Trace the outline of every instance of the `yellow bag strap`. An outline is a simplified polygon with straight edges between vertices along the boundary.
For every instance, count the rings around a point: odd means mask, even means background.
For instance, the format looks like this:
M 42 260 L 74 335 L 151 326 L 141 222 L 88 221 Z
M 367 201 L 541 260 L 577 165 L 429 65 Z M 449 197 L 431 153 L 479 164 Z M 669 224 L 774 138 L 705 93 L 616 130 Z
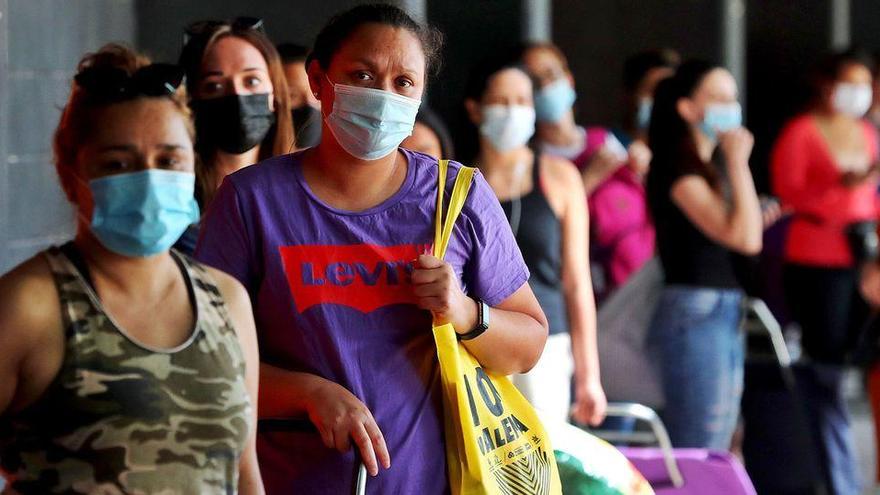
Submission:
M 448 160 L 440 160 L 438 174 L 438 190 L 435 227 L 434 256 L 440 259 L 444 258 L 452 233 L 454 225 L 461 212 L 470 189 L 475 171 L 472 167 L 461 167 L 458 173 L 450 196 L 447 214 L 444 223 L 443 214 L 444 193 L 448 168 Z

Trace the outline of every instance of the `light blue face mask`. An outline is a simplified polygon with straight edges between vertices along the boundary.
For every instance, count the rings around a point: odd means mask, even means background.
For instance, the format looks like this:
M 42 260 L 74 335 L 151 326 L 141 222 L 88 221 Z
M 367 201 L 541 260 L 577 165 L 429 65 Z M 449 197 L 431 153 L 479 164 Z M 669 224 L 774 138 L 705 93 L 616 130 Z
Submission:
M 563 77 L 558 79 L 551 83 L 540 89 L 535 96 L 535 107 L 537 119 L 542 122 L 554 123 L 559 122 L 572 107 L 576 99 L 576 92 L 572 87 L 568 79 Z
M 652 110 L 653 108 L 653 99 L 649 98 L 643 98 L 639 100 L 636 117 L 636 125 L 639 130 L 647 130 L 650 124 Z
M 187 227 L 199 220 L 199 209 L 194 197 L 195 174 L 190 173 L 151 169 L 142 171 L 108 176 L 89 181 L 88 185 L 92 195 L 94 206 L 91 222 L 91 230 L 101 243 L 110 250 L 123 256 L 138 257 L 151 256 L 167 250 L 176 242 Z
M 334 87 L 335 98 L 332 111 L 326 118 L 327 125 L 341 147 L 351 155 L 362 160 L 374 160 L 385 157 L 397 149 L 401 142 L 412 134 L 416 117 L 421 101 L 397 94 L 377 89 L 336 84 L 331 82 Z
M 718 134 L 732 130 L 742 125 L 742 110 L 739 103 L 732 103 L 722 104 L 716 103 L 707 105 L 705 111 L 703 120 L 700 124 L 701 131 L 708 137 L 714 141 L 717 140 Z

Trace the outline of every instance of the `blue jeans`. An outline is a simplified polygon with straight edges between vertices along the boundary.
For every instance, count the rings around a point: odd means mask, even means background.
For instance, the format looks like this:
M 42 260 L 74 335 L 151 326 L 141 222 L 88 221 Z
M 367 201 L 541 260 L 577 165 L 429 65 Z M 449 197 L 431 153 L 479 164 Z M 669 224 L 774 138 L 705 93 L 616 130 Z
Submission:
M 692 447 L 729 450 L 732 436 L 738 419 L 743 380 L 744 352 L 744 339 L 740 332 L 742 292 L 735 290 L 680 286 L 665 286 L 652 321 L 648 344 L 658 360 L 666 404 L 662 415 L 674 447 Z

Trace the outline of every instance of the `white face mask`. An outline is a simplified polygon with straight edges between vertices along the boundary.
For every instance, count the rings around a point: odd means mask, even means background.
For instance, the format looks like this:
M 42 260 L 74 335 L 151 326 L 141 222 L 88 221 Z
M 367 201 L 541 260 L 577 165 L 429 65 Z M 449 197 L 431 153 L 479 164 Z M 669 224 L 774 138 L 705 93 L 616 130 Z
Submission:
M 835 87 L 832 98 L 832 104 L 834 109 L 853 118 L 862 118 L 870 108 L 872 103 L 872 87 L 868 84 L 838 83 Z
M 327 125 L 341 147 L 351 155 L 362 160 L 375 160 L 386 156 L 395 151 L 402 141 L 412 133 L 416 116 L 421 102 L 398 94 L 377 89 L 330 83 L 334 86 L 335 98 L 332 111 L 326 118 Z
M 535 131 L 536 114 L 534 107 L 521 105 L 495 105 L 487 105 L 482 108 L 482 122 L 480 126 L 480 134 L 488 139 L 496 150 L 505 152 L 526 144 Z

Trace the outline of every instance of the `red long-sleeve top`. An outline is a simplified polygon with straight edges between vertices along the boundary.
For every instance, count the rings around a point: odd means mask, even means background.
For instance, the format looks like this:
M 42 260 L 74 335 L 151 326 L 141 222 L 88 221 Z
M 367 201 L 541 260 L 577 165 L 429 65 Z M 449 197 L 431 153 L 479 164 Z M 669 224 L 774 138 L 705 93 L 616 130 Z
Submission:
M 783 206 L 792 209 L 794 216 L 786 243 L 785 258 L 788 262 L 820 267 L 839 268 L 851 267 L 854 263 L 845 232 L 848 225 L 855 222 L 880 219 L 880 205 L 878 201 L 878 180 L 867 181 L 855 187 L 843 185 L 843 172 L 837 164 L 813 116 L 806 114 L 792 119 L 784 128 L 775 144 L 771 158 L 771 170 L 774 193 L 781 199 Z M 878 132 L 866 121 L 862 121 L 862 127 L 872 163 L 878 159 Z

